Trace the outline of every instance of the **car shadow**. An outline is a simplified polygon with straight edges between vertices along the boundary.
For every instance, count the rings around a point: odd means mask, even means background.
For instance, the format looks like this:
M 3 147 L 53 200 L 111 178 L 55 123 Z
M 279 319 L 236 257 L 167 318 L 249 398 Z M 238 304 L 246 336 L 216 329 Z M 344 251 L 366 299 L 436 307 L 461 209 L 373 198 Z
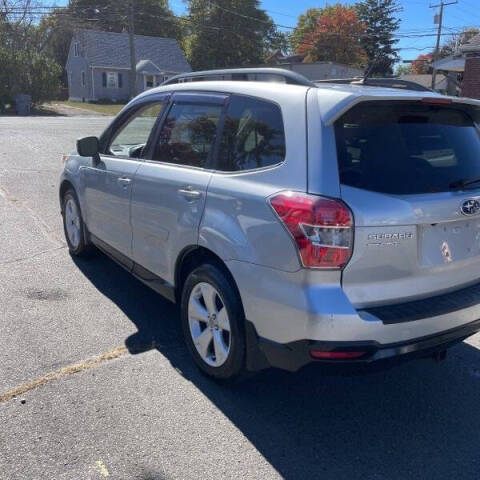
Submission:
M 476 479 L 480 478 L 480 351 L 464 342 L 453 348 L 445 361 L 437 364 L 432 360 L 415 361 L 385 372 L 359 376 L 323 376 L 313 364 L 294 374 L 272 369 L 262 372 L 245 382 L 231 386 L 221 386 L 201 375 L 191 361 L 182 340 L 177 308 L 142 284 L 105 256 L 99 255 L 88 261 L 74 259 L 75 263 L 96 288 L 116 304 L 135 325 L 138 330 L 124 341 L 130 352 L 135 354 L 155 348 L 223 412 L 282 477 L 288 479 L 312 478 L 333 479 Z

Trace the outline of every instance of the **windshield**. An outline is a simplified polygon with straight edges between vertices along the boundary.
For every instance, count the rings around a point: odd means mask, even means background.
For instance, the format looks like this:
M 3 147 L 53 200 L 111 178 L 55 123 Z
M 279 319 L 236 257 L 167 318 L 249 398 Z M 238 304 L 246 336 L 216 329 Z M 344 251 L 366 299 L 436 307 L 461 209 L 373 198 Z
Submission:
M 335 129 L 340 179 L 342 184 L 377 192 L 395 194 L 416 194 L 449 191 L 456 182 L 466 182 L 480 177 L 480 141 L 478 131 L 470 116 L 464 111 L 453 106 L 437 105 L 426 105 L 419 102 L 385 102 L 367 102 L 357 105 L 341 117 L 335 124 Z M 468 188 L 478 188 L 479 184 L 473 184 Z

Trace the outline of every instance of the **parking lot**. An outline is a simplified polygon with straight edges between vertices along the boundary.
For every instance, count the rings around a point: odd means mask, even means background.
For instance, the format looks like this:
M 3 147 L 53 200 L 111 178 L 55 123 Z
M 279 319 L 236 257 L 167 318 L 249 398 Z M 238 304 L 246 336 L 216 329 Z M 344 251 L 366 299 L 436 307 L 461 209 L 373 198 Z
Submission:
M 62 154 L 72 150 L 76 137 L 101 133 L 109 117 L 64 117 L 0 118 L 0 479 L 6 479 L 228 479 L 412 479 L 480 479 L 480 335 L 452 349 L 445 362 L 418 361 L 387 372 L 363 376 L 324 377 L 313 365 L 295 374 L 268 370 L 241 384 L 228 387 L 218 385 L 202 376 L 190 361 L 180 335 L 177 309 L 99 253 L 88 260 L 73 260 L 65 248 L 57 194 Z

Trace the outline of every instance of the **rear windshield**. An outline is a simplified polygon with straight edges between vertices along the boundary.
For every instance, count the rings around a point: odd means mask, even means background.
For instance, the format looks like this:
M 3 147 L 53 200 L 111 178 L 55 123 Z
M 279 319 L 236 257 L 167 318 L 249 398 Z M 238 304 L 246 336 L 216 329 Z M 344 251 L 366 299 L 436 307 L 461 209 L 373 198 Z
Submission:
M 377 192 L 395 194 L 417 194 L 447 191 L 453 189 L 458 182 L 480 178 L 480 144 L 479 133 L 472 119 L 466 112 L 455 107 L 406 102 L 399 102 L 394 105 L 390 102 L 366 102 L 356 106 L 342 116 L 335 124 L 335 129 L 340 178 L 342 184 Z M 471 184 L 469 188 L 480 188 L 480 183 Z

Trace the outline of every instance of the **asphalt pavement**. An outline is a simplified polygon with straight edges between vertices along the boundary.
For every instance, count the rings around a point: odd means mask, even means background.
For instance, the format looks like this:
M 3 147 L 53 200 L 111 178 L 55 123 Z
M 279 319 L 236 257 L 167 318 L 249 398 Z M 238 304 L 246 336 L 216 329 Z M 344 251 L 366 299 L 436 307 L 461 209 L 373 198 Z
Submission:
M 203 377 L 191 363 L 180 335 L 177 309 L 99 253 L 88 260 L 73 260 L 65 248 L 57 195 L 62 154 L 73 149 L 76 137 L 100 133 L 109 121 L 108 117 L 0 118 L 0 479 L 133 479 L 154 480 L 187 479 L 392 479 L 480 479 L 480 340 L 478 335 L 451 350 L 446 362 L 416 361 L 386 372 L 363 376 L 325 376 L 312 366 L 294 374 L 271 369 L 239 385 L 223 387 Z

